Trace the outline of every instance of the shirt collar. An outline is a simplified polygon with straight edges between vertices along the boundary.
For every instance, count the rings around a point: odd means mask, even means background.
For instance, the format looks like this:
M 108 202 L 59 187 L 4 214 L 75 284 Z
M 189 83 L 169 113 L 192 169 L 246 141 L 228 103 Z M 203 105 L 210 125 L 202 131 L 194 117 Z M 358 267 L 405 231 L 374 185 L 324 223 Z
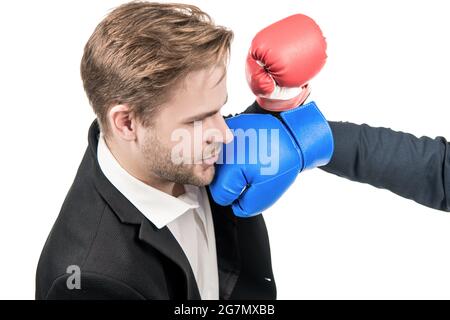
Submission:
M 106 144 L 102 133 L 100 133 L 99 141 L 97 149 L 98 162 L 102 171 L 106 177 L 123 195 L 159 229 L 162 228 L 189 210 L 198 208 L 200 205 L 200 191 L 198 187 L 191 185 L 184 185 L 186 193 L 176 197 L 170 195 L 142 182 L 127 172 L 117 161 Z

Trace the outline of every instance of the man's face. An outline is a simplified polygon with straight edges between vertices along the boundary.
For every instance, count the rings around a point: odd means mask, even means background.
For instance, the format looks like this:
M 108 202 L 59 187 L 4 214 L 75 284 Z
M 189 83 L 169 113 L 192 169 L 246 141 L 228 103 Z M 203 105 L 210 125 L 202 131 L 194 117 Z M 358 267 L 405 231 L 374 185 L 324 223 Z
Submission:
M 172 100 L 162 107 L 153 120 L 154 125 L 149 128 L 140 127 L 138 136 L 142 158 L 142 170 L 152 175 L 172 182 L 202 186 L 210 184 L 213 179 L 215 171 L 214 164 L 217 160 L 222 144 L 229 142 L 232 138 L 232 134 L 226 124 L 220 112 L 221 107 L 225 104 L 227 99 L 226 76 L 226 70 L 222 67 L 213 67 L 215 68 L 190 73 L 185 80 L 183 85 L 177 90 Z

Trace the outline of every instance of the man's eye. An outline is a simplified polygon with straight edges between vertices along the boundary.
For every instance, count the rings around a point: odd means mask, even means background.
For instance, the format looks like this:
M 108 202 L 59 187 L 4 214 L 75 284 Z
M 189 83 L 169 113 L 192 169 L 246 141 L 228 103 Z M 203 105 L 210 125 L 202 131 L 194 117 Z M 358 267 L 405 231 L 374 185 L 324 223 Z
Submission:
M 188 122 L 188 124 L 192 124 L 192 125 L 196 122 L 202 121 L 206 119 L 207 118 L 202 118 L 198 119 Z

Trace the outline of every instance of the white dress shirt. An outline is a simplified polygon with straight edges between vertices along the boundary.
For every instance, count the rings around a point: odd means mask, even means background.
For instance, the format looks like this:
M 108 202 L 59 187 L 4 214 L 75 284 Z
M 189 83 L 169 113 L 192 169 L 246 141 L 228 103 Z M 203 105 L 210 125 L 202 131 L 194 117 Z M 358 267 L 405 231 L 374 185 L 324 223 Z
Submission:
M 102 171 L 111 183 L 148 219 L 159 229 L 167 226 L 181 247 L 189 262 L 195 277 L 202 299 L 209 300 L 215 300 L 219 299 L 218 269 L 214 229 L 209 201 L 205 187 L 198 187 L 191 185 L 184 185 L 185 193 L 177 197 L 170 195 L 140 181 L 127 172 L 117 161 L 105 143 L 102 133 L 100 133 L 99 142 L 97 151 L 99 164 Z

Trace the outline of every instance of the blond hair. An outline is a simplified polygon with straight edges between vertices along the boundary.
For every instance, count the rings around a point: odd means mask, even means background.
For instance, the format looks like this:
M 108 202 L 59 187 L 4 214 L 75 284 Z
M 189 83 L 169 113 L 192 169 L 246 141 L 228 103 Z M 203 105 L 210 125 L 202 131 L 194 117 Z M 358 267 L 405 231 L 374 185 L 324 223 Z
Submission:
M 81 64 L 81 74 L 84 88 L 90 103 L 97 116 L 101 128 L 104 134 L 108 134 L 107 113 L 111 107 L 118 104 L 126 104 L 145 127 L 150 124 L 152 116 L 159 106 L 169 100 L 178 83 L 186 77 L 189 72 L 204 69 L 225 61 L 229 58 L 233 32 L 225 27 L 215 25 L 209 15 L 193 5 L 173 3 L 161 3 L 142 1 L 132 1 L 114 9 L 97 26 L 85 46 Z

